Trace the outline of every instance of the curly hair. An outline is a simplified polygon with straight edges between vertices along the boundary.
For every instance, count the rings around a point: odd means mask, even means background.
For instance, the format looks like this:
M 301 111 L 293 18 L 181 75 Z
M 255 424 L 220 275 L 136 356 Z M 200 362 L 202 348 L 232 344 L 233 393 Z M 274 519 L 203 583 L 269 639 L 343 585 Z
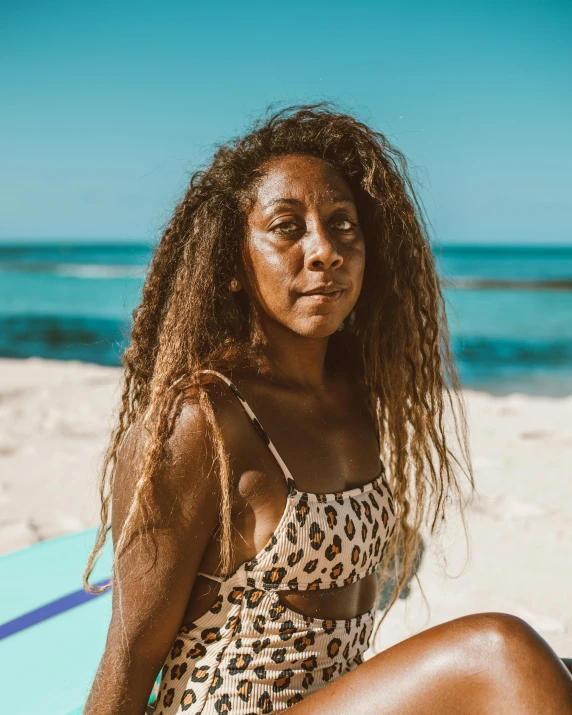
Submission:
M 231 531 L 232 486 L 229 460 L 209 395 L 207 374 L 196 375 L 198 369 L 230 370 L 239 366 L 256 367 L 258 356 L 248 296 L 227 290 L 235 265 L 241 261 L 249 198 L 269 159 L 290 154 L 305 154 L 325 160 L 343 176 L 353 191 L 366 244 L 366 263 L 362 289 L 347 328 L 330 337 L 327 356 L 341 350 L 351 361 L 366 388 L 382 457 L 394 497 L 397 525 L 379 581 L 392 569 L 393 590 L 384 618 L 409 578 L 416 573 L 421 528 L 427 527 L 431 536 L 442 524 L 448 504 L 464 505 L 463 474 L 474 491 L 462 394 L 451 351 L 444 303 L 421 203 L 416 196 L 403 154 L 378 132 L 327 103 L 276 110 L 255 123 L 250 133 L 219 146 L 209 167 L 193 174 L 188 188 L 155 249 L 147 274 L 140 303 L 134 311 L 130 345 L 123 354 L 123 388 L 118 420 L 103 460 L 101 479 L 101 521 L 95 545 L 84 571 L 84 589 L 95 594 L 106 589 L 92 586 L 88 580 L 111 528 L 108 517 L 119 449 L 130 426 L 142 416 L 148 435 L 142 451 L 132 502 L 115 547 L 112 582 L 117 572 L 117 560 L 153 513 L 153 481 L 167 451 L 165 446 L 186 399 L 195 399 L 204 411 L 215 456 L 214 465 L 221 487 L 219 529 L 221 571 L 226 574 L 232 565 Z

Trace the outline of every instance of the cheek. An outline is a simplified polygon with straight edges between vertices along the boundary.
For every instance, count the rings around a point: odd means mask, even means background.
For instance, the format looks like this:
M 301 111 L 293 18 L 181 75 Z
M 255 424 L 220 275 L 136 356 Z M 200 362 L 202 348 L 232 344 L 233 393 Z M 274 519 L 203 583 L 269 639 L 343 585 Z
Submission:
M 296 275 L 298 260 L 292 251 L 279 252 L 272 247 L 255 245 L 250 245 L 249 250 L 249 256 L 258 293 L 265 303 L 270 304 L 284 303 L 289 298 L 292 286 Z
M 365 243 L 363 242 L 356 246 L 345 256 L 344 261 L 348 272 L 351 276 L 357 286 L 361 286 L 365 269 Z

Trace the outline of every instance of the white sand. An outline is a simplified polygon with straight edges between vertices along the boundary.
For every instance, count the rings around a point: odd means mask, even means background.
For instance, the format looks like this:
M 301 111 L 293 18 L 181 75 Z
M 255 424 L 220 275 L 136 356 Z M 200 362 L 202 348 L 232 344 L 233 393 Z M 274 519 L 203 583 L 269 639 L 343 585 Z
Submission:
M 381 628 L 375 649 L 385 648 L 425 628 L 471 612 L 498 611 L 516 614 L 531 623 L 561 656 L 572 657 L 572 398 L 554 399 L 515 395 L 499 398 L 482 393 L 468 392 L 472 452 L 480 497 L 468 510 L 472 560 L 456 579 L 444 577 L 435 547 L 427 550 L 421 568 L 421 579 L 430 607 L 429 615 L 415 583 L 409 598 L 398 602 Z M 23 548 L 38 541 L 97 525 L 98 521 L 97 476 L 119 396 L 119 369 L 74 362 L 48 361 L 34 358 L 26 360 L 0 359 L 0 554 Z M 450 575 L 461 573 L 465 560 L 465 544 L 458 524 L 450 523 L 442 541 Z

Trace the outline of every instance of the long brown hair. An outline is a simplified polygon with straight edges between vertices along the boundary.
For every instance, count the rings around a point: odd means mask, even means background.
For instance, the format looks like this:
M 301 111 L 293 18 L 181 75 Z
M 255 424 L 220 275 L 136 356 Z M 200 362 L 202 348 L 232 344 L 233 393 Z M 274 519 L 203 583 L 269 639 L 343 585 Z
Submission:
M 474 489 L 459 380 L 451 354 L 444 304 L 423 212 L 412 186 L 405 157 L 382 134 L 326 103 L 316 105 L 292 107 L 266 115 L 244 136 L 219 146 L 208 169 L 196 172 L 154 252 L 138 307 L 134 310 L 130 344 L 123 354 L 124 381 L 118 420 L 104 458 L 101 479 L 101 521 L 95 545 L 85 569 L 84 588 L 93 594 L 105 590 L 89 585 L 89 578 L 110 529 L 109 510 L 119 448 L 130 426 L 141 417 L 148 432 L 139 463 L 136 486 L 128 514 L 116 544 L 113 567 L 135 534 L 136 526 L 152 518 L 152 484 L 165 452 L 165 445 L 186 399 L 197 399 L 209 424 L 221 490 L 219 531 L 222 573 L 227 573 L 232 564 L 231 535 L 232 486 L 229 463 L 204 376 L 197 377 L 197 369 L 231 370 L 238 365 L 253 365 L 258 358 L 252 339 L 252 313 L 246 295 L 227 290 L 235 264 L 241 260 L 249 192 L 270 158 L 293 153 L 312 155 L 328 162 L 343 175 L 353 191 L 366 243 L 366 265 L 362 291 L 346 328 L 329 339 L 328 352 L 343 350 L 360 374 L 366 387 L 397 515 L 397 525 L 381 577 L 391 568 L 394 587 L 386 613 L 396 600 L 408 578 L 415 573 L 421 528 L 425 524 L 432 535 L 444 519 L 448 503 L 464 504 L 462 472 Z

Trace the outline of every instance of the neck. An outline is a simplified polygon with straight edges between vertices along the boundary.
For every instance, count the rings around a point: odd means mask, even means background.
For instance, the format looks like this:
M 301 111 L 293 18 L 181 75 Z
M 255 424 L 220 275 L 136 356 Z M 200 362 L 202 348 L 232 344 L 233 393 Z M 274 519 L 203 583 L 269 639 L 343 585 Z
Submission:
M 324 389 L 326 379 L 325 360 L 329 337 L 315 338 L 299 335 L 275 322 L 264 321 L 264 325 L 259 326 L 259 342 L 263 363 L 263 368 L 267 375 L 293 387 L 319 392 Z

